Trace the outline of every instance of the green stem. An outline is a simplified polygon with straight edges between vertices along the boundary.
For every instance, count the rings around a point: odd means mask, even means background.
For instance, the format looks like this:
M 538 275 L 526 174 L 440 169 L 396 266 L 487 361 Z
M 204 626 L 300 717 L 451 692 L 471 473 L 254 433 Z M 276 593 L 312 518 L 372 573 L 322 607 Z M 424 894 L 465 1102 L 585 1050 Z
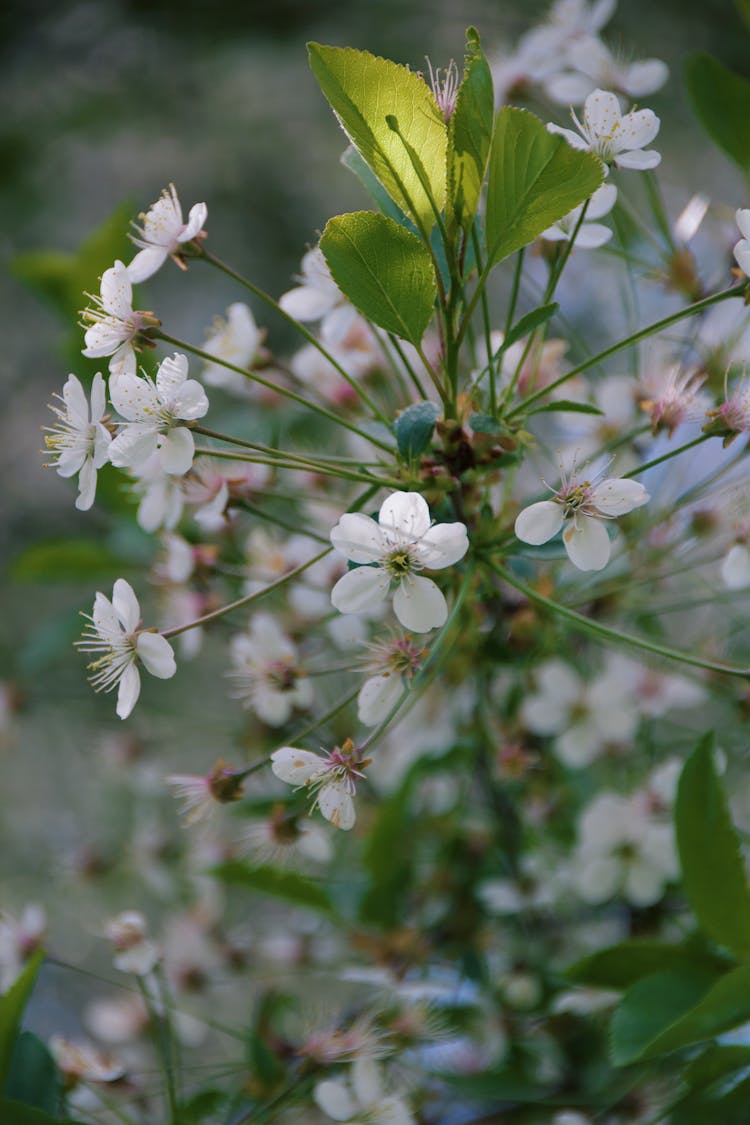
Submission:
M 638 467 L 623 474 L 622 479 L 627 479 L 637 476 L 645 471 L 670 459 L 704 442 L 714 436 L 709 434 L 702 434 L 685 444 L 649 461 Z
M 578 631 L 586 634 L 600 637 L 605 640 L 627 645 L 667 659 L 709 671 L 747 679 L 750 675 L 750 669 L 720 663 L 692 656 L 686 653 L 604 625 L 561 604 L 543 595 L 519 579 L 508 569 L 485 558 L 486 564 L 497 576 L 522 593 L 531 601 L 547 609 L 567 621 Z
M 554 390 L 568 380 L 617 353 L 661 331 L 682 320 L 698 314 L 718 303 L 730 298 L 744 296 L 748 284 L 744 283 L 705 298 L 639 330 L 594 356 L 589 358 L 551 383 L 533 393 L 510 411 L 507 418 L 525 412 L 532 403 Z
M 168 1033 L 166 1021 L 156 1010 L 153 1004 L 152 999 L 141 977 L 137 977 L 137 983 L 145 1007 L 148 1013 L 155 1048 L 164 1080 L 170 1114 L 170 1125 L 178 1125 L 178 1102 L 171 1056 L 171 1052 L 169 1044 L 165 1042 L 165 1037 Z
M 279 517 L 266 512 L 246 500 L 240 500 L 235 502 L 238 507 L 252 515 L 256 516 L 260 519 L 271 523 L 293 534 L 301 534 L 320 543 L 326 543 L 330 542 L 323 536 L 311 530 L 305 530 L 294 524 Z
M 390 454 L 391 450 L 388 445 L 369 434 L 344 418 L 287 388 L 263 378 L 255 372 L 249 371 L 211 354 L 199 348 L 159 330 L 154 336 L 213 364 L 218 364 L 247 378 L 323 417 L 347 429 Z
M 285 311 L 276 300 L 211 253 L 202 248 L 200 257 L 242 285 L 270 307 L 312 345 L 331 364 L 378 419 L 386 424 L 388 420 L 361 386 L 347 373 L 345 369 L 325 347 L 318 338 L 296 319 Z M 253 372 L 250 378 L 257 378 Z M 250 374 L 245 370 L 244 375 Z
M 388 477 L 376 478 L 370 475 L 324 465 L 318 462 L 311 464 L 283 461 L 283 453 L 276 459 L 261 455 L 253 456 L 248 453 L 237 453 L 215 449 L 210 447 L 196 447 L 194 456 L 204 456 L 266 465 L 276 468 L 299 472 L 313 472 L 320 475 L 370 484 L 377 487 L 387 486 L 399 490 L 403 485 L 403 481 Z
M 491 328 L 489 309 L 486 288 L 482 292 L 481 300 L 484 338 L 489 367 L 489 400 L 490 412 L 494 418 L 497 412 L 496 377 L 495 366 L 492 353 Z M 479 273 L 482 269 L 481 258 L 481 249 L 475 223 L 473 222 L 471 232 L 472 242 Z M 517 281 L 514 275 L 514 283 L 517 294 Z
M 167 638 L 176 636 L 190 629 L 203 625 L 220 618 L 238 609 L 246 607 L 270 593 L 278 589 L 325 557 L 332 551 L 334 547 L 328 547 L 307 561 L 303 563 L 255 593 L 245 596 L 202 616 L 189 623 L 162 631 L 161 635 Z

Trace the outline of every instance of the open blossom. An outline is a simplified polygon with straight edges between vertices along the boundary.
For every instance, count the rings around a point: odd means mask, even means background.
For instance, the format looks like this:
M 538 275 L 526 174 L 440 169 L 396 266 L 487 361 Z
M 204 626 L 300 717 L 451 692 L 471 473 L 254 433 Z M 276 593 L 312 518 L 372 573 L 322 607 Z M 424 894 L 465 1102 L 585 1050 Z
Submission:
M 90 680 L 96 691 L 110 691 L 118 687 L 117 715 L 123 720 L 130 715 L 140 695 L 140 676 L 138 666 L 140 662 L 152 675 L 162 679 L 172 678 L 176 671 L 173 649 L 166 638 L 157 633 L 140 629 L 140 607 L 132 587 L 123 579 L 117 579 L 114 585 L 112 601 L 97 592 L 92 613 L 85 631 L 77 646 L 83 652 L 94 655 L 95 659 L 89 664 Z
M 51 427 L 46 427 L 45 444 L 57 459 L 51 465 L 59 475 L 67 478 L 79 473 L 79 493 L 75 505 L 78 510 L 85 511 L 91 508 L 95 498 L 97 471 L 107 462 L 111 435 L 103 421 L 106 411 L 106 394 L 104 378 L 97 372 L 92 383 L 90 410 L 81 382 L 74 374 L 70 374 L 63 388 L 62 396 L 54 395 L 63 403 L 63 408 L 49 404 L 59 420 Z
M 161 362 L 155 380 L 134 375 L 126 375 L 112 382 L 110 390 L 113 404 L 127 422 L 113 441 L 109 451 L 110 459 L 116 467 L 140 469 L 157 450 L 162 467 L 168 473 L 181 476 L 191 468 L 195 447 L 193 435 L 183 422 L 197 420 L 205 415 L 209 406 L 206 393 L 197 381 L 188 379 L 188 361 L 184 355 L 177 353 Z
M 105 927 L 104 936 L 111 942 L 115 952 L 112 963 L 116 969 L 141 976 L 150 973 L 160 959 L 160 953 L 156 945 L 146 938 L 147 926 L 144 916 L 138 911 L 124 911 L 110 920 Z
M 281 295 L 278 302 L 284 312 L 302 322 L 321 321 L 320 330 L 322 339 L 328 344 L 339 344 L 345 339 L 357 320 L 361 319 L 358 312 L 343 294 L 333 279 L 322 252 L 318 246 L 306 252 L 302 260 L 302 274 L 298 279 L 301 285 Z
M 380 1069 L 372 1057 L 359 1057 L 352 1063 L 349 1080 L 327 1079 L 317 1083 L 313 1091 L 313 1098 L 320 1109 L 334 1121 L 347 1122 L 351 1125 L 361 1125 L 365 1122 L 372 1125 L 414 1125 L 415 1120 L 404 1101 L 398 1097 L 385 1095 Z
M 289 746 L 278 749 L 271 755 L 272 771 L 281 780 L 298 788 L 305 787 L 314 797 L 312 809 L 319 808 L 323 816 L 337 828 L 347 830 L 353 827 L 356 817 L 353 797 L 356 791 L 356 779 L 364 778 L 364 771 L 370 760 L 362 760 L 352 741 L 348 738 L 341 747 L 336 747 L 324 757 L 308 751 Z
M 551 501 L 540 501 L 523 510 L 516 519 L 515 534 L 521 541 L 533 545 L 539 545 L 551 539 L 564 527 L 563 540 L 570 561 L 579 569 L 586 571 L 603 569 L 609 560 L 611 548 L 608 534 L 603 521 L 623 515 L 646 503 L 650 498 L 643 485 L 630 479 L 605 478 L 597 483 L 588 480 L 564 482 Z
M 675 364 L 665 370 L 657 370 L 647 373 L 641 383 L 640 408 L 650 416 L 653 434 L 665 429 L 670 438 L 678 427 L 686 422 L 699 420 L 704 416 L 711 402 L 710 398 L 702 389 L 707 377 L 705 373 L 691 369 L 683 370 L 679 364 Z
M 592 195 L 587 206 L 584 221 L 578 226 L 584 205 L 580 205 L 542 233 L 541 238 L 551 241 L 570 240 L 578 227 L 575 244 L 579 248 L 597 248 L 605 244 L 612 236 L 612 231 L 604 225 L 594 221 L 605 216 L 612 210 L 617 198 L 617 188 L 610 184 L 602 184 Z
M 564 105 L 579 104 L 597 87 L 618 90 L 630 97 L 636 98 L 656 92 L 665 84 L 669 76 L 668 66 L 661 59 L 651 58 L 629 62 L 617 59 L 597 35 L 582 35 L 569 45 L 565 54 L 565 69 L 549 78 L 544 84 L 545 93 L 553 100 Z
M 85 332 L 85 346 L 81 353 L 88 358 L 110 357 L 109 370 L 113 378 L 125 374 L 136 375 L 135 344 L 144 329 L 158 325 L 159 321 L 150 313 L 132 310 L 132 285 L 126 266 L 119 260 L 101 276 L 100 295 L 92 297 L 95 307 L 84 310 L 81 317 L 88 326 Z
M 427 650 L 414 644 L 412 638 L 407 634 L 379 644 L 369 645 L 374 657 L 370 664 L 373 674 L 363 684 L 357 698 L 358 718 L 365 725 L 374 726 L 381 722 L 399 699 L 423 664 Z
M 207 216 L 206 203 L 197 203 L 190 210 L 187 223 L 183 221 L 182 208 L 174 185 L 170 184 L 146 213 L 141 213 L 142 226 L 134 225 L 137 233 L 131 237 L 136 246 L 141 248 L 127 267 L 129 279 L 135 285 L 154 275 L 170 255 L 182 269 L 187 268 L 180 249 L 201 235 Z
M 235 635 L 231 641 L 232 670 L 229 674 L 234 684 L 234 696 L 240 699 L 248 710 L 253 710 L 263 722 L 273 726 L 283 725 L 289 718 L 294 708 L 308 708 L 313 701 L 313 689 L 310 680 L 300 671 L 296 647 L 279 626 L 275 618 L 269 613 L 258 613 L 253 618 L 248 632 Z
M 102 1083 L 115 1082 L 124 1077 L 126 1072 L 124 1065 L 112 1055 L 101 1051 L 87 1043 L 76 1042 L 55 1035 L 49 1041 L 49 1048 L 62 1077 L 65 1088 L 70 1091 L 80 1081 L 87 1083 Z
M 347 559 L 359 565 L 342 576 L 334 586 L 331 596 L 332 603 L 341 613 L 358 613 L 375 610 L 387 597 L 392 585 L 395 585 L 393 604 L 396 616 L 404 627 L 420 633 L 443 625 L 447 618 L 447 605 L 443 594 L 433 581 L 417 574 L 424 568 L 435 570 L 453 565 L 463 557 L 469 547 L 466 528 L 463 523 L 431 524 L 428 505 L 420 494 L 396 491 L 382 503 L 377 521 L 362 513 L 346 513 L 331 531 L 331 540 L 335 548 Z
M 246 393 L 257 385 L 236 371 L 231 370 L 222 364 L 227 363 L 243 369 L 249 369 L 258 355 L 263 339 L 263 333 L 257 326 L 251 310 L 245 302 L 235 302 L 226 309 L 226 319 L 216 318 L 208 338 L 203 345 L 203 350 L 215 358 L 214 362 L 207 363 L 202 372 L 202 379 L 208 386 L 216 386 L 240 393 Z
M 572 110 L 571 114 L 580 134 L 553 124 L 548 125 L 549 131 L 563 136 L 575 149 L 591 151 L 607 165 L 613 164 L 618 167 L 642 170 L 654 168 L 660 163 L 661 155 L 654 150 L 644 150 L 644 146 L 650 143 L 658 133 L 660 124 L 659 118 L 650 109 L 634 110 L 622 116 L 617 96 L 613 93 L 596 89 L 586 98 L 582 123 Z

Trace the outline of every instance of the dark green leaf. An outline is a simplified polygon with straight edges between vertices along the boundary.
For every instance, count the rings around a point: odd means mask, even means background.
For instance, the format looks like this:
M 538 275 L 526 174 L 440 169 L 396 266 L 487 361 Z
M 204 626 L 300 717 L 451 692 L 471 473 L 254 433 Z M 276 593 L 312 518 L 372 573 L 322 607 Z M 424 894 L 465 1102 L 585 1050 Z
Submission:
M 122 573 L 123 563 L 121 558 L 110 551 L 101 541 L 78 538 L 48 541 L 34 544 L 14 559 L 10 568 L 10 575 L 15 581 L 26 582 L 111 582 Z
M 60 1078 L 53 1058 L 45 1043 L 30 1031 L 22 1031 L 16 1038 L 11 1058 L 9 1073 L 4 1092 L 8 1097 L 53 1114 L 58 1113 L 61 1091 Z
M 702 1089 L 711 1085 L 726 1075 L 750 1066 L 750 1046 L 738 1045 L 718 1045 L 709 1047 L 685 1069 L 684 1079 L 692 1089 Z
M 750 81 L 730 71 L 717 59 L 705 52 L 691 57 L 687 62 L 685 72 L 687 88 L 694 111 L 711 139 L 744 171 L 750 170 Z
M 294 872 L 266 866 L 255 866 L 235 860 L 218 865 L 211 871 L 221 881 L 230 885 L 241 886 L 253 891 L 282 899 L 293 904 L 327 914 L 333 914 L 333 905 L 327 892 L 321 884 Z
M 654 1056 L 664 1054 L 716 1036 L 750 1020 L 750 965 L 743 965 L 716 981 L 694 1007 L 653 1039 L 643 1055 Z
M 399 452 L 403 458 L 408 460 L 421 454 L 431 440 L 435 424 L 441 413 L 440 408 L 432 402 L 424 401 L 409 406 L 401 413 L 394 426 Z
M 14 983 L 0 998 L 0 1091 L 4 1090 L 8 1077 L 11 1059 L 18 1030 L 22 1016 L 44 958 L 44 951 L 38 950 L 30 958 L 19 976 Z
M 448 123 L 448 220 L 466 230 L 470 229 L 478 206 L 488 160 L 493 128 L 494 98 L 491 72 L 481 48 L 478 34 L 473 27 L 467 30 L 465 69 L 455 109 Z
M 604 413 L 601 409 L 591 404 L 578 402 L 571 400 L 558 400 L 546 404 L 542 406 L 529 411 L 529 416 L 540 413 L 563 412 L 581 413 L 595 415 L 603 415 Z
M 727 967 L 717 958 L 690 948 L 651 940 L 631 940 L 600 950 L 577 962 L 567 970 L 566 976 L 579 983 L 594 987 L 617 989 L 625 989 L 643 977 L 660 971 L 669 970 L 709 972 L 720 973 Z
M 573 149 L 561 136 L 550 133 L 542 122 L 527 110 L 504 106 L 497 114 L 490 155 L 486 221 L 487 262 L 492 265 L 534 240 L 546 229 L 590 197 L 603 181 L 604 169 L 601 160 L 589 153 Z
M 712 752 L 713 738 L 710 734 L 701 741 L 684 766 L 680 780 L 675 809 L 675 826 L 684 887 L 700 925 L 713 939 L 732 950 L 739 957 L 750 956 L 750 896 L 737 834 L 732 824 L 724 794 L 714 765 Z
M 475 433 L 495 435 L 506 432 L 506 429 L 498 419 L 490 415 L 478 413 L 470 415 L 469 422 L 470 427 Z
M 6 1098 L 0 1098 L 0 1122 L 4 1125 L 84 1125 L 84 1123 L 67 1117 L 62 1119 L 57 1116 L 52 1116 L 46 1112 L 18 1101 Z
M 405 900 L 410 888 L 413 853 L 404 840 L 404 831 L 408 821 L 408 811 L 412 785 L 408 778 L 397 792 L 379 806 L 378 813 L 365 845 L 363 861 L 370 877 L 370 885 L 360 904 L 360 920 L 366 924 L 380 926 L 387 930 L 396 926 L 403 915 Z
M 421 77 L 407 68 L 364 51 L 309 43 L 308 47 L 311 68 L 345 132 L 402 211 L 430 231 L 435 222 L 434 205 L 440 213 L 445 201 L 447 127 L 431 91 Z M 419 167 L 415 168 L 414 156 L 418 157 Z
M 418 346 L 433 314 L 436 284 L 431 258 L 418 237 L 390 218 L 370 211 L 364 211 L 333 217 L 327 224 L 320 241 L 320 246 L 336 283 L 361 313 L 380 327 Z
M 662 1034 L 695 1006 L 710 988 L 714 974 L 687 970 L 668 970 L 655 973 L 641 979 L 630 988 L 615 1012 L 611 1023 L 610 1052 L 614 1065 L 627 1065 L 649 1053 L 649 1048 Z
M 503 341 L 501 351 L 505 350 L 520 339 L 526 336 L 553 317 L 559 309 L 559 304 L 555 301 L 530 311 L 520 318 L 511 328 Z

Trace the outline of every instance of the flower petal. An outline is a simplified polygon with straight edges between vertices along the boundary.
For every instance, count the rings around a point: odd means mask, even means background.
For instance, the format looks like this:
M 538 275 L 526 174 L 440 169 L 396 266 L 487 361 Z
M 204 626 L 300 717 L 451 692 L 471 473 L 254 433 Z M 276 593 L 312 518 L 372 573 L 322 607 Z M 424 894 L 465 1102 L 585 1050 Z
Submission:
M 126 667 L 120 679 L 118 693 L 116 713 L 120 719 L 124 720 L 130 715 L 139 697 L 140 691 L 140 675 L 134 662 Z
M 160 399 L 166 404 L 171 401 L 186 381 L 188 374 L 188 359 L 183 353 L 174 353 L 173 355 L 164 359 L 160 364 L 155 379 L 156 389 Z
M 209 408 L 208 398 L 201 384 L 195 380 L 187 380 L 173 398 L 171 406 L 173 417 L 188 421 L 196 420 L 204 416 Z
M 326 1080 L 316 1084 L 313 1091 L 313 1098 L 320 1109 L 332 1120 L 346 1122 L 353 1118 L 356 1112 L 357 1108 L 347 1088 L 342 1081 Z
M 273 774 L 283 781 L 294 786 L 304 785 L 310 778 L 320 771 L 324 764 L 324 760 L 319 756 L 309 751 L 287 746 L 274 751 L 271 755 L 271 766 Z
M 400 676 L 391 674 L 374 676 L 366 680 L 359 692 L 357 699 L 358 717 L 360 722 L 367 726 L 375 726 L 382 720 L 399 699 L 404 690 L 404 685 Z
M 634 170 L 648 170 L 657 167 L 661 161 L 661 154 L 653 150 L 635 150 L 637 151 L 619 153 L 615 160 L 618 167 Z
M 553 501 L 540 501 L 521 511 L 515 522 L 515 533 L 518 539 L 531 545 L 538 545 L 546 542 L 555 536 L 563 525 L 564 517 L 562 506 Z
M 393 605 L 397 618 L 405 628 L 422 633 L 445 624 L 448 613 L 446 600 L 442 592 L 431 579 L 418 576 L 408 576 L 400 584 L 394 595 Z
M 114 610 L 125 632 L 129 634 L 135 632 L 140 622 L 141 613 L 138 600 L 130 584 L 125 580 L 120 578 L 114 582 L 112 603 Z
M 351 795 L 348 791 L 345 781 L 334 781 L 320 788 L 316 803 L 322 815 L 337 828 L 343 830 L 350 830 L 354 825 L 356 818 L 355 806 Z
M 145 423 L 132 423 L 124 428 L 112 441 L 109 447 L 109 458 L 114 467 L 140 469 L 156 451 L 157 445 L 157 433 L 152 427 Z
M 200 232 L 205 224 L 207 217 L 207 206 L 205 202 L 195 203 L 190 210 L 187 222 L 184 229 L 176 238 L 179 243 L 190 241 Z
M 650 58 L 636 61 L 626 68 L 622 76 L 621 87 L 625 93 L 634 98 L 650 94 L 660 89 L 667 81 L 669 77 L 669 68 L 662 60 L 655 58 Z
M 631 479 L 620 479 L 608 478 L 595 485 L 591 490 L 591 498 L 597 510 L 607 516 L 621 516 L 646 503 L 649 499 L 649 495 L 643 485 Z
M 79 475 L 79 493 L 75 503 L 76 510 L 87 511 L 92 507 L 95 497 L 97 478 L 97 470 L 92 459 L 88 457 L 81 467 Z
M 377 609 L 386 597 L 390 586 L 390 581 L 387 573 L 379 567 L 369 567 L 363 566 L 349 571 L 338 580 L 331 593 L 331 603 L 342 613 L 360 613 Z
M 163 246 L 150 246 L 139 251 L 127 266 L 128 278 L 131 284 L 139 284 L 151 277 L 158 271 L 166 260 L 169 251 Z
M 159 452 L 162 466 L 164 471 L 172 475 L 181 476 L 188 472 L 192 466 L 195 450 L 194 438 L 190 430 L 184 427 L 175 427 L 163 436 Z
M 722 562 L 720 571 L 722 580 L 727 588 L 731 590 L 742 589 L 750 585 L 750 553 L 744 544 L 734 544 Z
M 412 551 L 419 564 L 429 569 L 441 569 L 456 563 L 465 555 L 469 545 L 466 526 L 460 522 L 434 524 L 420 539 Z
M 332 544 L 345 558 L 357 563 L 370 563 L 377 562 L 387 550 L 380 528 L 374 519 L 361 513 L 347 513 L 342 516 L 330 534 Z
M 652 141 L 659 132 L 660 120 L 650 109 L 644 109 L 627 113 L 621 120 L 620 126 L 614 139 L 618 151 L 642 149 Z
M 548 132 L 561 136 L 574 148 L 578 150 L 587 150 L 589 146 L 585 140 L 577 133 L 565 128 L 556 125 L 552 123 L 548 123 L 547 128 Z
M 605 525 L 593 518 L 583 516 L 579 513 L 574 521 L 569 522 L 563 533 L 563 540 L 570 561 L 579 569 L 585 571 L 595 571 L 603 569 L 609 560 L 610 554 L 610 541 Z
M 599 248 L 611 239 L 613 232 L 607 227 L 602 224 L 584 222 L 580 228 L 576 239 L 575 246 L 580 249 L 586 248 L 591 249 Z
M 584 126 L 598 139 L 609 138 L 615 134 L 619 135 L 619 128 L 621 120 L 621 111 L 617 96 L 612 92 L 596 89 L 586 98 L 583 115 Z
M 155 425 L 154 418 L 161 406 L 154 386 L 146 380 L 137 376 L 123 373 L 110 380 L 110 398 L 117 411 L 127 420 L 133 422 L 148 422 L 152 429 Z
M 421 494 L 414 492 L 396 491 L 386 498 L 381 506 L 378 519 L 381 529 L 390 541 L 399 544 L 404 540 L 414 542 L 424 536 L 429 531 L 431 520 L 428 506 Z
M 100 295 L 102 306 L 105 312 L 122 319 L 129 317 L 132 313 L 132 287 L 127 268 L 122 261 L 117 260 L 113 267 L 105 271 L 101 278 Z
M 172 647 L 166 638 L 157 633 L 143 632 L 138 637 L 136 647 L 137 655 L 149 672 L 156 677 L 162 679 L 170 679 L 176 672 L 176 663 Z
M 743 209 L 738 209 L 735 216 L 738 228 L 744 239 L 750 240 L 750 208 L 745 208 Z

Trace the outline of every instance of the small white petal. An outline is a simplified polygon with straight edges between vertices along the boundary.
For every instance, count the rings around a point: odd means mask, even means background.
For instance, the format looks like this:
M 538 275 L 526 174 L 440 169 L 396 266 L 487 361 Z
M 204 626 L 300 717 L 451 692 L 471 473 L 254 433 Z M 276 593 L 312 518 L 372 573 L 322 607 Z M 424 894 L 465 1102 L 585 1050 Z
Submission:
M 386 549 L 382 533 L 377 523 L 372 518 L 361 513 L 347 513 L 340 518 L 337 524 L 331 531 L 330 536 L 333 545 L 346 559 L 360 564 L 376 562 L 381 558 Z
M 419 576 L 409 576 L 402 580 L 394 595 L 393 608 L 399 621 L 405 628 L 421 633 L 442 626 L 447 619 L 448 611 L 444 595 L 431 579 Z
M 619 167 L 634 170 L 648 170 L 657 167 L 661 161 L 661 154 L 653 150 L 638 150 L 630 152 L 624 152 L 618 155 L 616 159 L 616 163 Z
M 547 127 L 548 132 L 561 136 L 574 148 L 578 150 L 586 150 L 588 146 L 585 140 L 578 134 L 568 129 L 549 123 Z
M 515 522 L 515 533 L 518 539 L 531 545 L 539 545 L 546 542 L 557 534 L 564 523 L 563 507 L 554 501 L 541 501 L 530 506 L 522 511 L 518 516 Z
M 594 505 L 598 511 L 607 516 L 621 516 L 646 503 L 649 499 L 649 495 L 643 485 L 636 481 L 626 478 L 621 479 L 605 479 L 591 489 L 591 497 Z
M 721 578 L 727 588 L 731 590 L 743 589 L 750 586 L 750 552 L 747 547 L 741 544 L 734 544 L 723 560 L 721 566 Z
M 156 388 L 159 396 L 164 403 L 168 402 L 174 397 L 185 382 L 188 375 L 188 359 L 184 354 L 175 353 L 171 356 L 166 358 L 160 363 L 155 380 Z
M 343 830 L 351 830 L 357 817 L 352 796 L 347 790 L 344 781 L 334 781 L 320 789 L 317 799 L 317 806 L 324 817 L 337 828 Z
M 192 466 L 195 450 L 194 438 L 190 430 L 184 427 L 177 427 L 172 429 L 163 437 L 159 452 L 162 468 L 171 475 L 180 476 L 188 472 Z
M 441 569 L 455 564 L 465 555 L 469 545 L 466 526 L 461 522 L 434 524 L 420 539 L 414 548 L 413 553 L 418 563 L 429 569 Z
M 353 1091 L 362 1107 L 374 1107 L 382 1100 L 384 1092 L 378 1065 L 372 1058 L 358 1056 L 353 1062 L 351 1072 L 351 1079 Z
M 162 246 L 150 246 L 138 252 L 127 267 L 128 280 L 133 284 L 139 284 L 151 277 L 158 271 L 166 260 L 168 253 L 167 248 Z
M 194 204 L 190 210 L 187 223 L 184 229 L 176 238 L 179 243 L 190 241 L 200 232 L 205 224 L 207 217 L 207 206 L 204 202 Z
M 121 261 L 117 260 L 113 267 L 105 271 L 101 278 L 100 295 L 103 309 L 114 316 L 123 319 L 131 315 L 132 311 L 132 288 L 127 269 Z
M 135 663 L 131 663 L 123 672 L 119 683 L 116 713 L 120 719 L 124 720 L 130 715 L 139 697 L 140 691 L 140 676 Z
M 112 605 L 125 632 L 129 634 L 135 632 L 140 622 L 141 613 L 139 603 L 133 589 L 127 581 L 120 578 L 115 581 L 113 591 Z
M 320 1109 L 332 1120 L 346 1122 L 353 1118 L 357 1108 L 347 1088 L 344 1083 L 332 1080 L 326 1080 L 316 1084 L 313 1091 L 313 1098 Z
M 188 421 L 196 420 L 204 416 L 209 408 L 209 402 L 205 391 L 199 382 L 195 380 L 187 380 L 172 400 L 171 406 L 173 417 Z
M 575 246 L 580 249 L 595 249 L 600 247 L 606 243 L 611 239 L 613 232 L 607 227 L 602 224 L 584 222 L 579 230 L 575 243 Z
M 628 66 L 623 74 L 622 85 L 622 90 L 631 97 L 641 97 L 652 93 L 660 89 L 667 82 L 669 75 L 669 68 L 661 59 L 651 58 L 637 61 Z
M 621 122 L 621 111 L 617 96 L 612 92 L 596 89 L 586 98 L 583 117 L 584 123 L 588 130 L 598 138 L 609 137 L 616 133 L 619 141 L 619 126 Z
M 750 275 L 750 241 L 742 240 L 735 245 L 733 253 L 736 260 L 740 268 L 746 275 Z
M 159 679 L 169 679 L 176 673 L 176 664 L 173 650 L 168 640 L 159 634 L 145 632 L 138 635 L 136 650 L 139 658 L 150 673 Z
M 389 576 L 382 568 L 362 566 L 352 570 L 343 575 L 334 586 L 331 595 L 332 605 L 342 613 L 360 613 L 376 610 L 387 596 L 390 584 Z
M 398 542 L 403 539 L 412 542 L 424 536 L 430 528 L 431 521 L 428 505 L 421 494 L 413 492 L 396 491 L 386 498 L 381 506 L 379 514 L 379 526 L 389 540 Z
M 294 786 L 304 785 L 310 778 L 320 771 L 324 764 L 324 760 L 319 756 L 309 751 L 287 746 L 274 751 L 271 756 L 271 766 L 273 774 L 283 781 Z
M 400 676 L 394 674 L 374 676 L 365 681 L 357 697 L 358 718 L 365 726 L 374 726 L 378 724 L 398 701 L 404 690 L 404 685 Z
M 92 507 L 95 497 L 97 478 L 97 471 L 93 459 L 87 458 L 81 467 L 79 477 L 79 493 L 74 506 L 81 511 L 87 511 Z
M 132 423 L 125 428 L 114 438 L 109 446 L 109 459 L 115 467 L 124 468 L 140 469 L 156 451 L 158 439 L 156 431 L 146 423 Z
M 750 240 L 750 208 L 745 208 L 743 209 L 738 209 L 735 216 L 738 227 L 744 239 Z
M 597 571 L 603 569 L 609 560 L 611 547 L 607 531 L 605 525 L 595 519 L 578 514 L 575 521 L 569 522 L 563 533 L 563 540 L 570 561 L 579 569 L 585 571 Z
M 624 882 L 623 894 L 633 905 L 641 907 L 651 906 L 661 898 L 663 891 L 663 878 L 661 872 L 643 860 L 639 861 L 635 860 L 629 864 Z
M 642 149 L 652 141 L 659 132 L 660 122 L 659 118 L 649 109 L 630 112 L 622 118 L 616 138 L 617 151 Z

